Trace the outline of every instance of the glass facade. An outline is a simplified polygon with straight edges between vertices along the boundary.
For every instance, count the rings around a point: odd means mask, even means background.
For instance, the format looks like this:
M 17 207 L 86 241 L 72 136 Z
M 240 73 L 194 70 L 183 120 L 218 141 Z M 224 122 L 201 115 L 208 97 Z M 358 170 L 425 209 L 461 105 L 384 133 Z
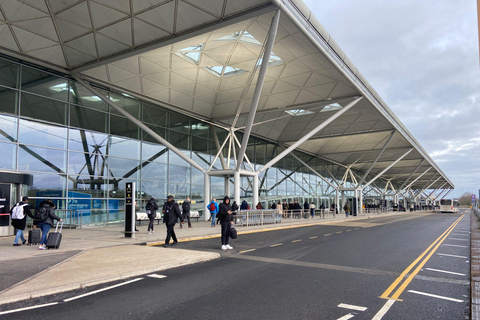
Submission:
M 121 220 L 123 216 L 125 182 L 130 181 L 136 182 L 138 205 L 142 206 L 151 196 L 161 202 L 171 193 L 180 201 L 188 196 L 194 200 L 192 207 L 199 210 L 202 206 L 204 193 L 204 178 L 203 174 L 110 107 L 83 87 L 63 76 L 11 61 L 0 59 L 0 153 L 0 170 L 25 172 L 34 175 L 34 184 L 29 190 L 29 198 L 39 202 L 48 198 L 55 202 L 58 210 L 84 224 L 109 222 Z M 216 149 L 210 125 L 184 115 L 121 93 L 102 90 L 111 100 L 175 146 L 205 169 L 209 168 L 215 157 Z M 304 166 L 290 154 L 275 166 L 266 170 L 259 176 L 259 198 L 265 207 L 268 203 L 293 200 L 315 202 L 318 207 L 322 202 L 327 206 L 334 202 L 335 190 Z M 284 149 L 280 146 L 251 136 L 246 152 L 252 166 L 258 169 Z M 301 152 L 294 153 L 328 180 L 340 179 L 345 172 L 345 168 Z M 223 198 L 226 184 L 224 177 L 211 177 L 211 197 Z M 252 177 L 241 177 L 241 198 L 252 198 Z M 216 133 L 220 141 L 226 138 L 227 132 L 215 127 Z M 212 169 L 222 169 L 218 158 Z M 233 191 L 233 176 L 228 181 L 231 194 Z M 246 161 L 242 166 L 251 168 Z M 237 133 L 237 138 L 241 141 L 241 133 Z M 383 188 L 380 182 L 376 187 Z

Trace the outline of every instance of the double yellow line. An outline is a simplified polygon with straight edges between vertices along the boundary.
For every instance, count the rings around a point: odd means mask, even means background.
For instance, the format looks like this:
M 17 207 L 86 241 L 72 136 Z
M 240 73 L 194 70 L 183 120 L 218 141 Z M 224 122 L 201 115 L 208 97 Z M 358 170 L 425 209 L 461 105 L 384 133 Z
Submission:
M 462 215 L 438 238 L 408 267 L 404 270 L 401 274 L 392 284 L 379 298 L 388 299 L 400 300 L 399 297 L 410 283 L 443 242 L 453 230 L 462 219 L 465 215 Z M 418 263 L 418 265 L 414 271 L 404 280 L 404 279 L 408 274 Z M 399 286 L 393 295 L 390 294 Z

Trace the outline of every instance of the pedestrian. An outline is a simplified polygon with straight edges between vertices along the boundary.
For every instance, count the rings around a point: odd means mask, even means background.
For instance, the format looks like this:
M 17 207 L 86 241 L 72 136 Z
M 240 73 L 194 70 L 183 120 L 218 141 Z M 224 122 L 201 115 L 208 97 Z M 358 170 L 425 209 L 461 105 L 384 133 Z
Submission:
M 222 244 L 221 249 L 224 250 L 230 250 L 234 248 L 229 245 L 230 232 L 231 228 L 233 224 L 233 215 L 232 208 L 230 204 L 230 198 L 227 196 L 225 196 L 222 203 L 220 205 L 218 215 L 220 221 L 221 227 L 221 240 Z
M 274 201 L 271 206 L 271 209 L 275 210 L 277 207 L 276 203 Z
M 214 197 L 207 207 L 211 214 L 211 227 L 215 227 L 216 225 L 216 221 L 215 221 L 217 213 L 218 213 L 219 209 L 218 203 L 217 203 L 215 198 Z
M 299 218 L 300 220 L 301 216 L 302 206 L 299 204 L 297 200 L 295 200 L 293 210 L 294 208 L 295 214 L 295 216 Z
M 262 210 L 263 208 L 262 209 L 262 205 L 259 201 L 257 205 L 256 206 L 257 211 L 258 210 Z
M 410 212 L 413 212 L 414 210 L 414 206 L 413 202 L 410 206 Z
M 246 200 L 243 200 L 240 207 L 240 210 L 247 210 L 248 208 L 248 204 Z
M 138 205 L 136 200 L 135 203 L 135 213 L 136 213 L 140 211 L 140 207 Z M 138 230 L 135 224 L 135 232 L 136 232 L 140 231 Z M 136 215 L 135 216 L 136 218 Z
M 28 197 L 24 196 L 21 202 L 17 203 L 10 211 L 12 215 L 12 225 L 16 230 L 16 236 L 14 240 L 13 246 L 22 246 L 18 243 L 21 238 L 23 245 L 26 241 L 24 237 L 23 233 L 26 227 L 27 214 L 31 218 L 35 217 L 31 214 L 32 205 L 31 207 L 28 203 Z
M 188 196 L 184 202 L 183 200 L 182 207 L 182 211 L 184 220 L 187 220 L 189 229 L 190 228 L 192 228 L 192 227 L 190 219 L 190 207 L 191 201 L 189 197 Z
M 314 203 L 312 202 L 310 205 L 310 212 L 312 220 L 314 218 L 315 210 L 316 207 Z
M 236 212 L 234 213 L 238 212 L 239 208 L 238 203 L 237 205 L 236 201 L 233 201 L 232 206 L 232 212 Z
M 181 222 L 180 229 L 183 226 L 184 220 L 180 212 L 179 206 L 175 201 L 173 195 L 169 195 L 167 198 L 167 202 L 165 202 L 162 211 L 164 215 L 163 218 L 163 223 L 165 223 L 167 230 L 167 234 L 164 246 L 166 249 L 169 245 L 171 237 L 173 241 L 172 246 L 177 245 L 178 241 L 174 231 L 174 227 L 180 218 Z
M 51 200 L 47 199 L 48 200 L 43 201 L 39 204 L 39 208 L 45 208 L 47 213 L 47 216 L 45 220 L 38 223 L 38 227 L 41 229 L 42 233 L 41 242 L 40 240 L 39 250 L 45 250 L 46 248 L 47 236 L 50 229 L 53 225 L 55 219 L 56 220 L 60 222 L 63 222 L 63 220 L 54 214 L 55 206 Z
M 345 212 L 347 219 L 350 213 L 350 208 L 348 204 L 349 203 L 345 203 L 344 207 L 343 208 Z
M 147 203 L 145 207 L 147 215 L 148 215 L 149 219 L 149 223 L 148 227 L 147 234 L 151 234 L 155 233 L 154 230 L 154 221 L 156 217 L 156 212 L 158 209 L 158 205 L 153 197 L 147 202 Z

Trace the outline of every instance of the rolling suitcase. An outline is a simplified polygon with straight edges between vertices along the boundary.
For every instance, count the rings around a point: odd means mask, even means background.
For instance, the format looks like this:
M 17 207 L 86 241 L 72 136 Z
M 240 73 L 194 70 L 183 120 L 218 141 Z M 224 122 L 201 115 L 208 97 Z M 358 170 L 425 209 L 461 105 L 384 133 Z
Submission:
M 41 230 L 37 228 L 35 229 L 33 229 L 29 230 L 28 235 L 28 245 L 30 245 L 39 244 L 41 240 Z
M 46 246 L 47 249 L 53 248 L 58 249 L 60 245 L 62 238 L 61 229 L 62 231 L 63 225 L 63 220 L 62 223 L 60 227 L 60 231 L 58 231 L 58 227 L 60 222 L 57 222 L 56 228 L 54 232 L 49 233 L 48 236 Z

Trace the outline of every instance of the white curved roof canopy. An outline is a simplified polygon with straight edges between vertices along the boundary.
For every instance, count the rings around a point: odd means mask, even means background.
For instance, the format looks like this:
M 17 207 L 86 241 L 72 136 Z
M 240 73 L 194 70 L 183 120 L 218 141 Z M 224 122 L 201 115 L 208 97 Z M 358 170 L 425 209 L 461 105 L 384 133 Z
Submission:
M 436 181 L 430 188 L 450 189 L 455 187 L 358 71 L 301 0 L 171 0 L 72 0 L 54 1 L 22 0 L 18 1 L 0 0 L 2 17 L 0 23 L 0 52 L 64 72 L 80 74 L 89 80 L 121 90 L 228 129 L 242 130 L 246 122 L 270 25 L 276 10 L 281 9 L 280 22 L 252 130 L 252 134 L 287 147 L 358 97 L 364 97 L 360 102 L 300 146 L 299 150 L 339 164 L 363 171 L 367 170 L 390 138 L 389 144 L 370 173 L 376 176 L 409 150 L 414 149 L 381 176 L 401 186 L 415 181 L 411 187 L 420 191 L 430 182 Z

